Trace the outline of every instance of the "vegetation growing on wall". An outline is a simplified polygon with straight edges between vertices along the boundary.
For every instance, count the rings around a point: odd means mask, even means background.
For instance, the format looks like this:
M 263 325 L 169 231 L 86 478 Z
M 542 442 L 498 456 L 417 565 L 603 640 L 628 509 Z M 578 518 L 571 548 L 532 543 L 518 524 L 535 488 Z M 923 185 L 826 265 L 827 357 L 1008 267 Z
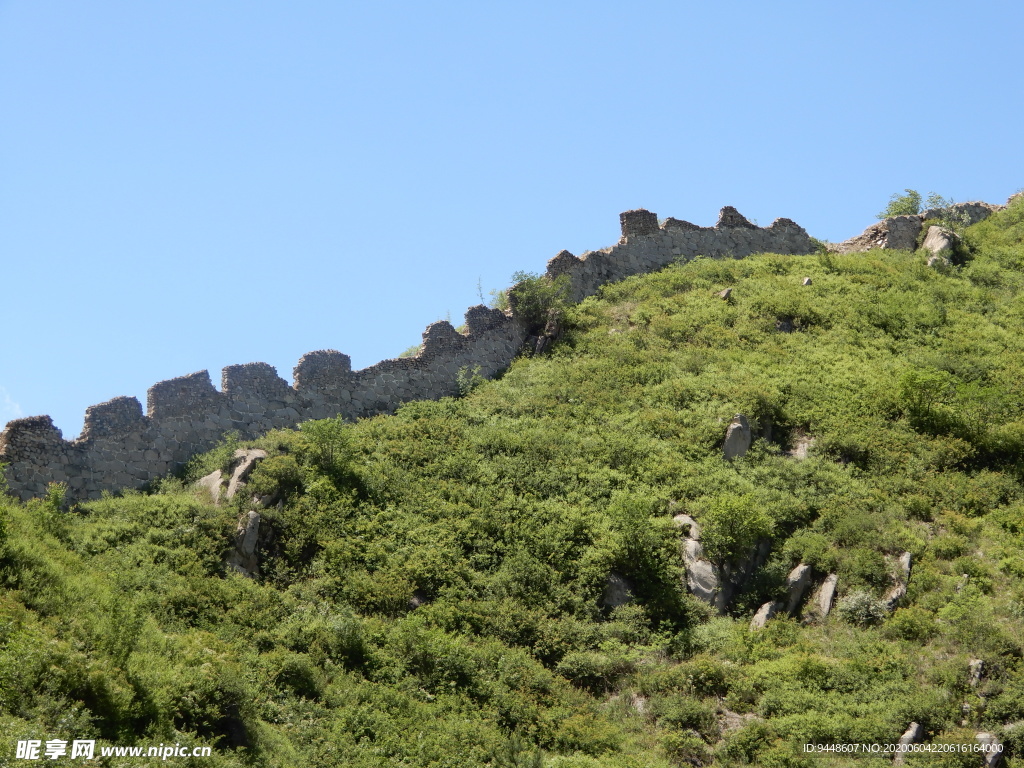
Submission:
M 1024 734 L 1009 726 L 1024 718 L 1024 486 L 1024 409 L 1019 382 L 1024 356 L 1024 202 L 967 230 L 970 260 L 943 273 L 927 268 L 921 254 L 902 252 L 703 259 L 608 286 L 596 297 L 563 310 L 568 333 L 550 355 L 518 360 L 500 381 L 471 383 L 463 398 L 405 404 L 393 417 L 313 423 L 256 440 L 268 454 L 233 503 L 216 508 L 190 482 L 227 460 L 234 444 L 193 463 L 188 477 L 160 481 L 155 493 L 108 497 L 62 513 L 57 496 L 26 503 L 0 501 L 0 748 L 12 753 L 18 738 L 91 738 L 118 745 L 176 742 L 215 746 L 206 766 L 504 766 L 841 765 L 843 758 L 806 758 L 805 742 L 893 742 L 915 720 L 932 743 L 970 742 L 981 728 L 999 734 L 1013 760 L 1024 754 Z M 682 511 L 701 523 L 708 553 L 721 563 L 736 562 L 767 537 L 772 551 L 722 617 L 686 592 L 674 516 Z M 786 574 L 799 562 L 838 576 L 838 607 L 822 624 L 781 617 L 752 632 L 749 618 L 763 602 L 783 597 Z M 260 579 L 248 580 L 223 565 L 253 494 L 261 495 Z M 723 433 L 734 414 L 745 413 L 756 434 L 751 451 L 730 463 L 721 459 Z M 914 555 L 908 594 L 892 613 L 881 604 L 901 552 Z M 613 607 L 604 597 L 612 574 L 629 588 L 633 600 Z M 909 765 L 960 765 L 960 754 L 909 759 Z M 971 659 L 982 659 L 985 671 L 975 687 L 967 675 Z M 791 455 L 811 441 L 806 460 Z

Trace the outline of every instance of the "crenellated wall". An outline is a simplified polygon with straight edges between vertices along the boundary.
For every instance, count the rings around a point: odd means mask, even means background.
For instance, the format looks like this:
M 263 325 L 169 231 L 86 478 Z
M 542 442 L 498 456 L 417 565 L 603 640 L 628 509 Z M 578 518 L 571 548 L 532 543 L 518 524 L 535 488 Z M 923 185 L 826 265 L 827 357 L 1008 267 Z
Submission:
M 482 377 L 493 377 L 509 365 L 528 337 L 528 329 L 514 315 L 477 305 L 465 313 L 467 333 L 461 333 L 445 320 L 426 327 L 419 356 L 384 361 L 354 372 L 348 356 L 330 349 L 305 354 L 293 370 L 293 385 L 279 377 L 275 368 L 263 362 L 228 366 L 222 372 L 220 391 L 215 388 L 206 370 L 158 383 L 149 388 L 145 415 L 136 397 L 121 397 L 87 408 L 83 432 L 76 440 L 66 441 L 47 415 L 10 421 L 0 436 L 0 463 L 7 463 L 6 477 L 12 492 L 24 499 L 43 495 L 50 482 L 67 482 L 71 500 L 98 498 L 103 492 L 138 487 L 185 464 L 193 455 L 211 448 L 229 431 L 251 439 L 275 428 L 293 427 L 305 420 L 337 416 L 353 419 L 394 411 L 402 402 L 458 395 L 460 369 L 477 370 Z M 548 263 L 548 276 L 569 275 L 575 302 L 595 293 L 601 285 L 701 255 L 737 258 L 760 252 L 807 254 L 816 249 L 806 232 L 789 219 L 779 219 L 764 229 L 751 224 L 732 207 L 725 207 L 715 227 L 702 227 L 672 218 L 659 225 L 657 214 L 644 210 L 627 211 L 620 216 L 622 237 L 615 246 L 577 256 L 563 250 Z

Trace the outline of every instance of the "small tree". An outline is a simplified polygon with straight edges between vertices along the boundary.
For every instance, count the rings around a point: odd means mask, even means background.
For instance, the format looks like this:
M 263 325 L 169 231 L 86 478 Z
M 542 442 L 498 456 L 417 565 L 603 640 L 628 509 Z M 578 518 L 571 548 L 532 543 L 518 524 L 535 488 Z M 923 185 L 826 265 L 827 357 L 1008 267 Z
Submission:
M 770 536 L 774 528 L 774 522 L 763 509 L 756 506 L 751 496 L 726 494 L 716 498 L 707 511 L 700 519 L 701 527 L 701 543 L 707 557 L 720 565 L 730 561 L 737 561 L 745 555 L 761 540 Z
M 520 271 L 513 274 L 512 279 L 515 283 L 508 291 L 508 298 L 514 315 L 523 320 L 532 331 L 541 331 L 547 322 L 549 311 L 562 309 L 569 299 L 570 283 L 567 275 L 561 275 L 553 280 L 545 276 Z
M 323 471 L 334 474 L 342 474 L 347 471 L 354 453 L 351 443 L 348 427 L 340 416 L 336 418 L 303 422 L 300 426 L 302 434 L 308 439 L 312 462 Z
M 912 189 L 904 189 L 905 194 L 894 193 L 890 198 L 888 206 L 876 216 L 880 219 L 884 219 L 902 215 L 915 215 L 921 212 L 922 195 L 917 191 Z

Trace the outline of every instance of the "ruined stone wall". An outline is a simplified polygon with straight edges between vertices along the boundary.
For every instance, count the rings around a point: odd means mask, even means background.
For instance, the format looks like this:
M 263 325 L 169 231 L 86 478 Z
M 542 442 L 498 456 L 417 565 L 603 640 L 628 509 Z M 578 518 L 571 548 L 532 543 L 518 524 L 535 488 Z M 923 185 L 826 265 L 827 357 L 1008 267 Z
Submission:
M 622 237 L 616 245 L 576 257 L 568 251 L 562 251 L 548 263 L 547 274 L 550 278 L 568 274 L 572 285 L 571 297 L 577 301 L 596 293 L 601 285 L 633 275 L 655 271 L 677 261 L 703 256 L 722 258 L 740 258 L 756 253 L 808 254 L 814 252 L 815 245 L 805 230 L 790 219 L 780 218 L 765 228 L 758 227 L 746 219 L 731 206 L 722 209 L 715 227 L 702 227 L 672 217 L 659 224 L 656 214 L 642 209 L 620 213 Z
M 930 220 L 936 222 L 946 219 L 961 222 L 966 225 L 975 224 L 987 218 L 993 213 L 1004 208 L 1004 206 L 975 201 L 954 204 L 946 208 L 929 209 L 919 214 L 889 217 L 869 226 L 863 233 L 840 243 L 830 245 L 828 250 L 838 253 L 852 253 L 876 249 L 915 250 L 920 233 Z M 1008 205 L 1015 196 L 1011 196 Z
M 427 326 L 419 356 L 384 361 L 354 372 L 348 356 L 330 349 L 304 354 L 293 371 L 294 383 L 289 384 L 266 362 L 229 366 L 223 370 L 220 391 L 214 387 L 207 370 L 158 383 L 148 390 L 146 413 L 135 397 L 120 397 L 87 409 L 82 436 L 67 442 L 47 415 L 10 421 L 0 436 L 0 458 L 11 490 L 23 499 L 44 495 L 49 482 L 67 482 L 71 500 L 98 498 L 103 492 L 138 487 L 185 464 L 193 455 L 212 448 L 229 430 L 251 439 L 275 428 L 293 427 L 305 420 L 338 416 L 351 419 L 392 412 L 403 402 L 457 395 L 460 369 L 475 370 L 488 379 L 506 369 L 525 342 L 529 331 L 515 316 L 479 305 L 466 311 L 467 333 L 460 333 L 446 320 Z M 805 231 L 789 219 L 778 219 L 768 228 L 754 226 L 731 207 L 725 207 L 715 227 L 701 227 L 672 218 L 659 225 L 657 215 L 646 210 L 625 211 L 620 218 L 622 237 L 616 245 L 577 257 L 564 250 L 548 263 L 548 276 L 569 275 L 575 301 L 596 293 L 600 285 L 701 255 L 737 258 L 760 252 L 799 254 L 812 253 L 815 247 Z

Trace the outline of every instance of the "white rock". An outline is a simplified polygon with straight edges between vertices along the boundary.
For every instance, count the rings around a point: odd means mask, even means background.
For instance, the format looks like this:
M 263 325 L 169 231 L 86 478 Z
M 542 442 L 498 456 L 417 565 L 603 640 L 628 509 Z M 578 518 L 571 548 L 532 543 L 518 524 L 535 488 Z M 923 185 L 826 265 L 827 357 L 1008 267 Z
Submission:
M 923 726 L 913 721 L 900 738 L 898 744 L 905 747 L 920 741 L 924 734 Z M 904 751 L 897 751 L 894 757 L 893 762 L 894 766 L 902 766 L 905 762 L 905 758 L 908 752 Z
M 955 248 L 959 239 L 957 235 L 951 230 L 947 228 L 939 226 L 932 226 L 928 228 L 926 236 L 923 242 L 923 248 L 936 255 L 944 253 L 951 253 Z
M 776 615 L 779 607 L 779 603 L 775 601 L 764 603 L 755 614 L 750 623 L 750 630 L 753 631 L 763 628 L 769 619 Z
M 245 557 L 249 557 L 253 555 L 255 551 L 257 543 L 261 517 L 256 511 L 250 510 L 240 521 L 238 527 L 236 536 L 237 548 Z
M 742 414 L 737 414 L 733 419 L 727 430 L 723 450 L 724 459 L 730 460 L 745 455 L 751 444 L 751 430 L 746 417 Z
M 829 614 L 831 610 L 837 586 L 838 578 L 838 574 L 829 574 L 824 581 L 814 597 L 814 604 L 821 618 L 826 618 Z
M 793 615 L 799 606 L 811 578 L 812 569 L 810 565 L 800 564 L 793 569 L 789 574 L 787 578 L 787 596 L 786 611 L 789 615 Z
M 209 494 L 211 499 L 214 504 L 219 504 L 221 496 L 223 483 L 222 472 L 218 469 L 203 477 L 195 483 L 196 485 L 205 489 Z
M 244 486 L 246 481 L 258 462 L 267 457 L 266 451 L 259 449 L 238 449 L 234 455 L 234 465 L 225 498 L 231 499 L 240 488 Z
M 971 659 L 968 665 L 969 673 L 968 680 L 970 687 L 974 688 L 979 685 L 983 673 L 984 663 L 982 659 Z

